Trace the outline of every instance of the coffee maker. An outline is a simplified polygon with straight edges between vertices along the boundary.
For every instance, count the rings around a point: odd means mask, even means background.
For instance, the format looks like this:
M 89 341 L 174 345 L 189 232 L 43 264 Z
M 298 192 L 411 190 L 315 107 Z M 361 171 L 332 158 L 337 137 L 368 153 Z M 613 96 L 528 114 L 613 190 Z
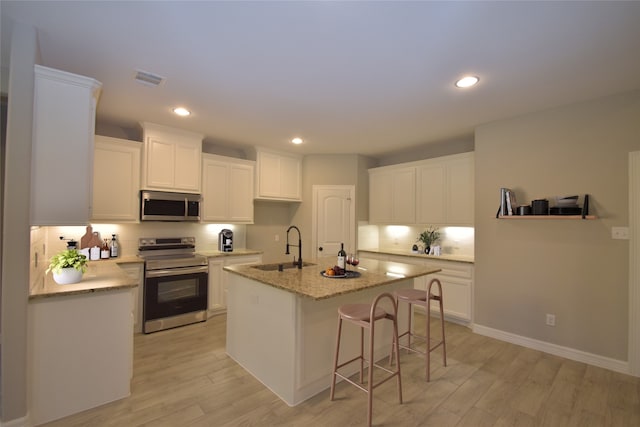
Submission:
M 218 248 L 220 252 L 233 252 L 233 232 L 228 229 L 222 229 L 218 235 Z

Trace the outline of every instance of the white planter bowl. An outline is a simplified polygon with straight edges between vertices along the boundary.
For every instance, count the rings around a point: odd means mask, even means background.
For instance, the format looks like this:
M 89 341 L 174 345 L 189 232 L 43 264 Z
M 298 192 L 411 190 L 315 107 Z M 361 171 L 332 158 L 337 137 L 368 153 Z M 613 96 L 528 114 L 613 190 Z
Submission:
M 53 273 L 53 278 L 56 283 L 63 285 L 68 284 L 72 284 L 80 282 L 82 279 L 82 275 L 83 275 L 82 271 L 76 269 L 72 267 L 68 267 L 70 268 L 65 268 L 61 269 L 60 273 Z

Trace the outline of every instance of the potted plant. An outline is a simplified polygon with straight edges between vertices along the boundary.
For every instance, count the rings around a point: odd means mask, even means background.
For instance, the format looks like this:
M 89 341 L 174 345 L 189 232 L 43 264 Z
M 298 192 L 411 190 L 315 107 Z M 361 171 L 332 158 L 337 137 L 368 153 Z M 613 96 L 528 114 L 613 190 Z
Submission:
M 431 249 L 431 245 L 438 241 L 440 237 L 440 233 L 437 227 L 430 226 L 426 230 L 419 234 L 417 242 L 421 242 L 424 246 L 424 253 L 429 254 Z
M 48 274 L 50 270 L 53 274 L 54 281 L 59 284 L 71 284 L 79 282 L 87 268 L 87 260 L 86 256 L 82 254 L 75 249 L 67 249 L 57 254 L 50 259 L 50 264 L 46 272 Z

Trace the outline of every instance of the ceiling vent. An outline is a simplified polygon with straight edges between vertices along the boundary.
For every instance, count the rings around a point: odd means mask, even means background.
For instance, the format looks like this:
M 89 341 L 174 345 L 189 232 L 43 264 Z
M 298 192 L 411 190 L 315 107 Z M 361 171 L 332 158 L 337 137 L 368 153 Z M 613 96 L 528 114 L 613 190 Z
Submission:
M 140 70 L 136 70 L 135 79 L 137 81 L 148 86 L 154 86 L 152 87 L 158 86 L 164 82 L 165 78 L 152 73 Z

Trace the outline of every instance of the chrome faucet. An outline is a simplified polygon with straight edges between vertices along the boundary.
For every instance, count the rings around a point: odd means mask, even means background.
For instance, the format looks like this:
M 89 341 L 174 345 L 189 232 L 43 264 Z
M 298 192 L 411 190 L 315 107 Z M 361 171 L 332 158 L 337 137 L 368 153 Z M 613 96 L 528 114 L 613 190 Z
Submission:
M 303 264 L 302 259 L 302 250 L 301 235 L 300 231 L 298 227 L 291 225 L 287 230 L 287 237 L 286 250 L 285 254 L 289 255 L 290 254 L 289 247 L 292 246 L 297 246 L 299 250 L 298 260 L 296 262 L 294 256 L 294 263 L 298 265 L 297 266 L 298 269 L 302 269 Z M 298 233 L 298 245 L 290 244 L 289 241 L 289 233 L 291 229 L 295 229 Z

